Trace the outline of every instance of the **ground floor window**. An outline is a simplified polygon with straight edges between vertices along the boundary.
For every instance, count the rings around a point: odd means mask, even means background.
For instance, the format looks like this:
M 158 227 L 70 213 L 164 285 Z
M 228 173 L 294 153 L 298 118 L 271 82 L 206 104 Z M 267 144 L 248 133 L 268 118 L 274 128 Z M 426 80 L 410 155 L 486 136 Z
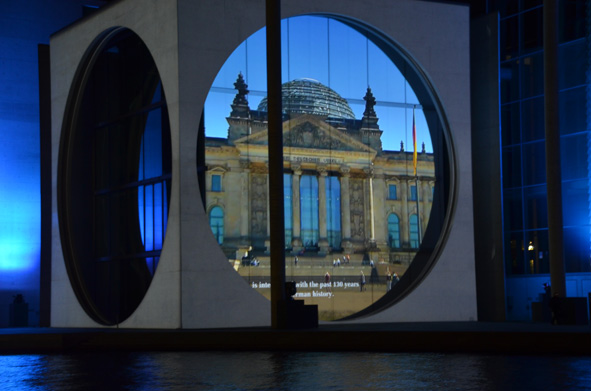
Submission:
M 222 245 L 224 238 L 224 213 L 222 207 L 216 206 L 211 209 L 209 218 L 209 222 L 213 233 L 218 243 Z

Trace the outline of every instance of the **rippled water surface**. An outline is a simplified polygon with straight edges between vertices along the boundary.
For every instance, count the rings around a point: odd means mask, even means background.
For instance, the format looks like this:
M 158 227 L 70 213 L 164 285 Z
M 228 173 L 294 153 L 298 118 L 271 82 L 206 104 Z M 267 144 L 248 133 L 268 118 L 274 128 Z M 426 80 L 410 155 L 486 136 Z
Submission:
M 161 352 L 149 353 L 96 352 L 81 354 L 25 355 L 0 355 L 0 390 L 250 390 L 514 390 L 591 390 L 591 357 L 549 356 L 498 356 L 476 355 L 356 353 L 196 352 Z

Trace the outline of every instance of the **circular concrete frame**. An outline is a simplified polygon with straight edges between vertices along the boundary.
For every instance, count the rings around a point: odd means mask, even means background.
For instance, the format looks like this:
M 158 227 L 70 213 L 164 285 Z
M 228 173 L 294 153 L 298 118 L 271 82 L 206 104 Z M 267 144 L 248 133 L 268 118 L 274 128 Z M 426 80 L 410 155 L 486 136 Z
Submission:
M 80 194 L 76 190 L 79 186 L 80 179 L 87 176 L 91 182 L 93 178 L 91 173 L 80 172 L 82 168 L 93 169 L 98 163 L 90 161 L 86 163 L 78 158 L 86 159 L 87 155 L 76 151 L 92 149 L 92 142 L 81 138 L 78 134 L 89 130 L 81 123 L 80 112 L 88 104 L 84 99 L 89 80 L 95 71 L 97 61 L 112 42 L 123 36 L 136 41 L 141 51 L 152 60 L 151 66 L 155 67 L 151 53 L 139 36 L 127 28 L 121 27 L 114 27 L 104 31 L 94 40 L 85 53 L 75 74 L 66 105 L 60 146 L 58 176 L 58 195 L 57 200 L 61 239 L 64 251 L 64 260 L 69 279 L 80 304 L 91 318 L 103 325 L 113 325 L 121 323 L 135 311 L 146 293 L 152 278 L 149 278 L 148 286 L 142 288 L 143 292 L 133 292 L 131 295 L 137 303 L 133 303 L 131 308 L 125 310 L 120 319 L 118 315 L 111 318 L 93 296 L 89 287 L 92 282 L 87 280 L 102 273 L 88 273 L 82 265 L 86 259 L 97 256 L 88 252 L 89 243 L 93 242 L 89 235 L 95 231 L 87 228 L 95 226 L 92 213 L 85 209 L 93 202 L 83 203 L 82 208 L 79 200 L 85 196 L 92 198 L 92 194 Z M 120 281 L 121 286 L 134 285 L 127 281 Z M 110 156 L 103 161 L 121 158 L 121 156 Z M 132 208 L 128 213 L 131 220 L 135 212 Z M 109 284 L 98 284 L 105 289 L 109 289 Z M 121 308 L 121 296 L 116 307 Z M 80 219 L 82 214 L 87 219 Z M 121 287 L 116 287 L 117 293 Z M 138 232 L 136 236 L 142 235 Z

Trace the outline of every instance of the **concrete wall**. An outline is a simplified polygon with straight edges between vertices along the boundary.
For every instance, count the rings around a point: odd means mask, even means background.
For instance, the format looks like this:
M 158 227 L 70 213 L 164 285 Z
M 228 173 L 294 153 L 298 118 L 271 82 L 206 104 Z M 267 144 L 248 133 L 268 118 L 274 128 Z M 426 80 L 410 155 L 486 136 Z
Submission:
M 196 170 L 197 127 L 208 91 L 218 71 L 235 48 L 250 35 L 264 26 L 264 0 L 250 0 L 227 2 L 181 0 L 166 2 L 139 0 L 125 0 L 114 4 L 93 17 L 66 30 L 52 38 L 53 132 L 54 146 L 58 144 L 64 107 L 73 75 L 83 53 L 100 32 L 114 25 L 129 27 L 143 39 L 155 58 L 167 96 L 171 124 L 173 156 L 173 182 L 167 235 L 156 275 L 140 307 L 121 327 L 203 328 L 270 325 L 270 305 L 233 271 L 213 237 L 200 198 Z M 314 13 L 337 15 L 364 22 L 391 37 L 421 66 L 438 93 L 450 126 L 457 158 L 458 196 L 448 241 L 436 265 L 420 286 L 399 303 L 378 314 L 361 319 L 355 322 L 476 320 L 476 310 L 472 210 L 471 156 L 470 150 L 469 16 L 467 7 L 407 0 L 392 2 L 385 0 L 359 1 L 301 0 L 283 3 L 283 17 Z M 95 326 L 78 304 L 66 276 L 58 233 L 57 213 L 54 212 L 52 326 Z M 58 150 L 54 147 L 53 170 L 55 175 Z

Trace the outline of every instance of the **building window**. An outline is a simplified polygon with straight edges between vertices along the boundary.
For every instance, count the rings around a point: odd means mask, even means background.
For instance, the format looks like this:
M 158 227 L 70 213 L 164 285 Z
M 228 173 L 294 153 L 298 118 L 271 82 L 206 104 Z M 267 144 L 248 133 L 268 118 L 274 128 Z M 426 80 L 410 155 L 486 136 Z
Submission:
M 301 236 L 304 247 L 309 248 L 316 248 L 318 243 L 319 233 L 319 226 L 318 191 L 318 180 L 316 176 L 306 175 L 302 175 L 300 181 L 300 206 L 301 232 Z
M 210 226 L 215 237 L 218 243 L 222 245 L 224 238 L 224 213 L 222 207 L 216 206 L 211 209 L 209 219 Z
M 397 186 L 393 184 L 389 184 L 391 185 L 388 185 L 388 199 L 391 200 L 396 200 L 397 198 Z
M 413 184 L 410 188 L 410 200 L 413 201 L 417 201 L 417 187 L 414 185 Z
M 400 248 L 400 230 L 399 217 L 393 213 L 388 216 L 388 241 L 390 248 Z
M 211 178 L 212 182 L 211 183 L 211 191 L 214 192 L 220 192 L 222 191 L 221 176 L 221 175 L 214 174 Z
M 419 246 L 419 229 L 418 218 L 417 214 L 413 214 L 410 216 L 409 223 L 409 229 L 410 247 L 414 249 L 418 248 Z
M 326 182 L 326 208 L 327 214 L 326 218 L 327 224 L 327 234 L 329 245 L 333 249 L 341 247 L 341 217 L 340 194 L 341 190 L 340 186 L 339 177 L 330 176 L 325 178 Z

